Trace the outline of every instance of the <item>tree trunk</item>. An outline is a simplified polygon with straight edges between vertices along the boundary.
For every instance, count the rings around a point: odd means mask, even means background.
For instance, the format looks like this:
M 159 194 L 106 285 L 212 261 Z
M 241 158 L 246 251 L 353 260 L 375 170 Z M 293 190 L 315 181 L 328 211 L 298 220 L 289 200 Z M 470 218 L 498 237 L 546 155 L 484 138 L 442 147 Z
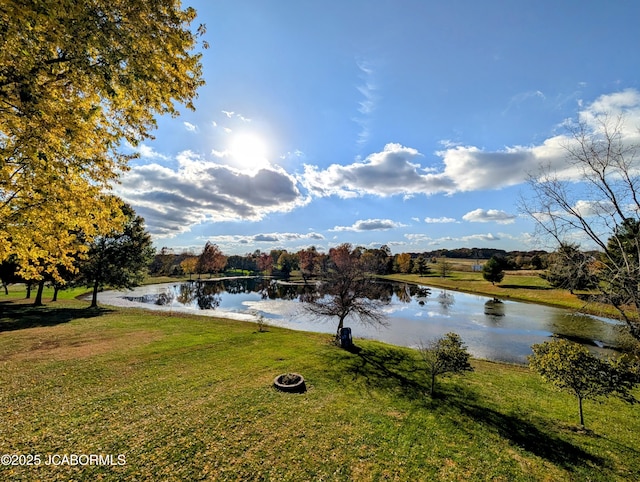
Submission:
M 432 372 L 431 377 L 430 396 L 433 398 L 435 386 L 435 379 L 436 377 L 434 372 L 433 374 Z
M 97 300 L 97 295 L 99 287 L 99 282 L 96 280 L 94 283 L 92 297 L 91 308 L 96 308 L 98 307 Z
M 30 299 L 31 297 L 31 282 L 27 282 L 26 285 L 26 295 L 25 299 Z
M 336 334 L 336 339 L 339 343 L 340 341 L 340 334 L 342 327 L 343 329 L 344 321 L 344 316 L 340 317 L 340 318 Z
M 39 280 L 37 292 L 34 302 L 34 306 L 41 306 L 43 305 L 42 300 L 42 296 L 45 283 L 45 282 L 46 281 L 42 280 L 40 282 Z
M 51 301 L 54 302 L 58 301 L 57 300 L 58 293 L 60 289 L 60 288 L 56 283 L 54 286 L 54 290 L 53 297 Z
M 8 295 L 9 293 L 8 288 L 8 284 L 4 282 L 3 281 L 4 292 L 5 290 L 5 295 Z
M 579 404 L 579 408 L 580 424 L 582 427 L 583 428 L 585 427 L 584 423 L 583 410 L 583 402 L 582 397 L 578 397 Z

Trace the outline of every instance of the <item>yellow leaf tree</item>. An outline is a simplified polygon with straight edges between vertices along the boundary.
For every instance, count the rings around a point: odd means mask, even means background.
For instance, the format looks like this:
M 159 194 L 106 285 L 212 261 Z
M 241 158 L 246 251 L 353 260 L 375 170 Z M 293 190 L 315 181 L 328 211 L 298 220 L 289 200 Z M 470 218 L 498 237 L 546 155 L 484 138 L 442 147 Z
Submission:
M 42 280 L 47 275 L 58 277 L 56 266 L 72 264 L 71 258 L 83 250 L 76 238 L 80 232 L 86 241 L 100 232 L 104 233 L 121 225 L 123 216 L 113 215 L 114 199 L 103 195 L 126 169 L 131 155 L 126 153 L 127 143 L 134 146 L 151 135 L 156 115 L 178 115 L 177 103 L 192 109 L 197 88 L 202 85 L 200 55 L 195 51 L 205 28 L 189 29 L 197 13 L 191 8 L 182 10 L 179 0 L 95 0 L 88 2 L 61 0 L 4 0 L 0 5 L 0 261 L 13 254 L 17 256 L 21 273 L 29 279 Z

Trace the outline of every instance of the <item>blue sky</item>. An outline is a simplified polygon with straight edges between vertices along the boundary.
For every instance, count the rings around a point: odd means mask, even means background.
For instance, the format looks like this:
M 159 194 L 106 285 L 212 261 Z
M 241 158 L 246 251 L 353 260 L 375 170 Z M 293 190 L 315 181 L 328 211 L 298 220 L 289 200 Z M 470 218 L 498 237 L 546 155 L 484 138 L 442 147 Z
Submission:
M 210 48 L 203 52 L 205 86 L 200 89 L 195 113 L 182 108 L 179 118 L 160 117 L 154 139 L 139 146 L 140 156 L 115 190 L 144 217 L 157 247 L 199 250 L 207 241 L 216 242 L 227 255 L 282 248 L 293 251 L 313 245 L 323 249 L 345 242 L 372 248 L 386 243 L 394 253 L 462 247 L 492 247 L 510 250 L 551 248 L 533 237 L 533 222 L 518 212 L 517 199 L 526 192 L 526 176 L 544 162 L 562 169 L 566 119 L 588 119 L 598 112 L 624 112 L 631 125 L 640 126 L 640 28 L 640 3 L 634 0 L 597 1 L 382 1 L 207 0 L 186 2 L 198 11 L 197 23 L 205 23 Z

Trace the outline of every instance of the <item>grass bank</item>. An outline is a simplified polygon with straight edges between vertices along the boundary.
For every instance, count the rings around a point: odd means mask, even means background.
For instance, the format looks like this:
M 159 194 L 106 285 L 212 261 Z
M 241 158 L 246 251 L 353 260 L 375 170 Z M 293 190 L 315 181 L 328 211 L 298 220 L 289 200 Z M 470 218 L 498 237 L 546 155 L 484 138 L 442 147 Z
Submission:
M 429 383 L 418 368 L 414 351 L 357 339 L 358 353 L 350 353 L 332 346 L 329 335 L 289 331 L 272 327 L 260 334 L 255 324 L 219 319 L 119 309 L 88 310 L 86 303 L 67 298 L 36 309 L 11 296 L 0 298 L 0 410 L 0 454 L 41 454 L 43 464 L 36 467 L 0 466 L 1 480 L 574 480 L 640 480 L 639 410 L 614 399 L 601 404 L 586 403 L 585 414 L 589 432 L 577 430 L 577 405 L 572 398 L 554 391 L 526 368 L 474 360 L 474 372 L 459 378 L 442 379 L 434 400 L 425 395 Z M 109 466 L 45 466 L 49 454 L 122 454 L 126 464 Z M 305 375 L 308 389 L 304 394 L 284 394 L 272 388 L 273 377 L 291 370 Z

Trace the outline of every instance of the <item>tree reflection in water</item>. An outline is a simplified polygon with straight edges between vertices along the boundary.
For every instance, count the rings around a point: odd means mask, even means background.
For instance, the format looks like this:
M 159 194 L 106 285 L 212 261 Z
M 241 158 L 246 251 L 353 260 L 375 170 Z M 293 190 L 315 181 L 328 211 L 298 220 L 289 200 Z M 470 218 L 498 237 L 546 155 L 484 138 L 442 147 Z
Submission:
M 449 309 L 454 303 L 455 305 L 455 300 L 454 295 L 445 291 L 441 291 L 439 295 L 437 296 L 437 300 L 438 302 L 445 311 Z
M 365 331 L 364 327 L 358 335 L 408 347 L 420 337 L 430 338 L 454 330 L 465 339 L 476 356 L 510 362 L 525 363 L 531 344 L 544 341 L 553 334 L 579 340 L 586 345 L 606 348 L 623 346 L 627 335 L 622 332 L 624 326 L 612 320 L 594 318 L 547 306 L 509 301 L 500 302 L 489 298 L 405 283 L 381 281 L 377 283 L 376 297 L 392 301 L 387 308 L 394 329 Z M 253 278 L 247 277 L 195 281 L 142 287 L 127 296 L 117 295 L 125 300 L 152 305 L 163 305 L 166 309 L 214 311 L 243 315 L 258 312 L 270 319 L 277 319 L 280 326 L 313 331 L 324 331 L 323 324 L 299 315 L 300 302 L 306 296 L 315 296 L 316 284 L 291 283 L 268 278 Z
M 495 298 L 485 302 L 484 307 L 484 314 L 491 320 L 497 324 L 501 318 L 505 316 L 505 304 L 500 300 Z

